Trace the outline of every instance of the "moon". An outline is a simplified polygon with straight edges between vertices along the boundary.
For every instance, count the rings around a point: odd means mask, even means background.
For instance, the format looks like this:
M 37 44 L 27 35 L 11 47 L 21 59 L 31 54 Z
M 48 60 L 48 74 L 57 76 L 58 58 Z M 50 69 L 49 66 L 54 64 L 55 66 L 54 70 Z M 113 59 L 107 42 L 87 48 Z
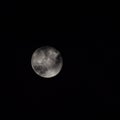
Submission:
M 63 60 L 61 54 L 58 50 L 53 47 L 49 46 L 43 46 L 37 49 L 33 52 L 31 60 L 31 64 L 32 68 L 36 74 L 44 78 L 50 78 L 55 76 L 59 74 L 58 73 L 61 71 L 63 64 Z

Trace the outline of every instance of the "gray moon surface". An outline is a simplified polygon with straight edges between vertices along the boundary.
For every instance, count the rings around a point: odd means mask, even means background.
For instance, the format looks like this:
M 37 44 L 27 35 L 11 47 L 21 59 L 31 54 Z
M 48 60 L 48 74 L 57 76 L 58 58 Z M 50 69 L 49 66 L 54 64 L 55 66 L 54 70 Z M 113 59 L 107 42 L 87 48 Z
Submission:
M 41 47 L 37 49 L 33 52 L 31 60 L 31 64 L 32 68 L 36 74 L 44 78 L 50 78 L 55 76 L 59 74 L 58 73 L 61 71 L 63 64 L 63 60 L 61 54 L 58 50 L 53 47 L 49 46 L 45 46 Z

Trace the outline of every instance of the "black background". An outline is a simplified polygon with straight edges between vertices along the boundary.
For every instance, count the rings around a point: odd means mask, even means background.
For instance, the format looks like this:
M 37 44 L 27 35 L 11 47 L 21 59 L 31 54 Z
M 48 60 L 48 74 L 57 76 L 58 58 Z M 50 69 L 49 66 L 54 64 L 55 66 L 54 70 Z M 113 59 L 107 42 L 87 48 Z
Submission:
M 1 1 L 0 4 L 0 15 L 3 16 L 15 16 L 16 14 L 16 1 L 8 1 L 4 0 L 6 1 Z M 3 18 L 3 17 L 2 16 L 2 18 Z
M 31 110 L 40 111 L 64 111 L 74 109 L 78 109 L 83 111 L 87 111 L 91 110 L 95 111 L 97 109 L 101 111 L 106 111 L 110 109 L 109 104 L 119 104 L 119 97 L 118 74 L 119 74 L 116 68 L 116 65 L 119 66 L 119 48 L 112 47 L 110 42 L 114 39 L 119 39 L 116 33 L 112 32 L 112 21 L 111 17 L 102 17 L 98 16 L 96 17 L 82 17 L 80 27 L 78 32 L 62 32 L 62 30 L 57 32 L 23 32 L 18 35 L 18 40 L 16 46 L 16 80 L 19 81 L 18 85 L 20 96 L 18 94 L 18 99 L 20 99 L 20 105 L 22 105 L 25 111 Z M 63 67 L 60 73 L 56 76 L 50 79 L 46 79 L 42 78 L 35 74 L 31 67 L 31 57 L 33 52 L 38 48 L 45 45 L 49 45 L 54 47 L 60 51 L 62 55 L 63 59 Z

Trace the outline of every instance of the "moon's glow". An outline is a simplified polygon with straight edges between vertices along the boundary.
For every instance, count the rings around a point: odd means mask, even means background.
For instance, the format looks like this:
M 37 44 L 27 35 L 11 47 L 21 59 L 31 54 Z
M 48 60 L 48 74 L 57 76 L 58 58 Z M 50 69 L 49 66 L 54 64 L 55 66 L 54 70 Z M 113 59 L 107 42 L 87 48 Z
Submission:
M 54 48 L 49 46 L 45 46 L 40 48 L 39 48 L 36 50 L 34 52 L 31 59 L 31 63 L 32 67 L 36 74 L 37 74 L 42 77 L 46 78 L 50 78 L 56 76 L 61 70 L 63 63 L 63 62 L 60 52 Z

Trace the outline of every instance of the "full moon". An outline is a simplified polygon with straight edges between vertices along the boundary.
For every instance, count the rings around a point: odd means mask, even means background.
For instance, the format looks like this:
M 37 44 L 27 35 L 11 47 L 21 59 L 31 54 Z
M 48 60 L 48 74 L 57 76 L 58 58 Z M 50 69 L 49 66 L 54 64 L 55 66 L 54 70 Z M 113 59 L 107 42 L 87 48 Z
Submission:
M 33 52 L 31 60 L 31 64 L 32 68 L 36 74 L 44 78 L 50 78 L 55 76 L 59 74 L 58 73 L 61 71 L 63 64 L 63 60 L 61 54 L 58 50 L 53 47 L 49 46 L 45 46 L 41 47 L 37 49 Z

